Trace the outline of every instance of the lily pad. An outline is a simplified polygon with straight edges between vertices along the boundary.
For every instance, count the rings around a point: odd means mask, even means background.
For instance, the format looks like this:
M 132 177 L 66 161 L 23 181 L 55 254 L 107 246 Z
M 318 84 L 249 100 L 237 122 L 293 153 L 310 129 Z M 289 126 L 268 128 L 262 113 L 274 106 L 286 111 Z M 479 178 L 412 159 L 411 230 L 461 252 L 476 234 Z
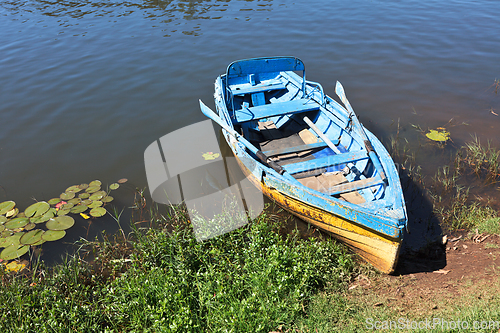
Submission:
M 98 194 L 103 196 L 103 197 L 107 195 L 108 193 L 106 191 L 100 190 L 102 191 L 99 191 L 92 194 Z
M 104 197 L 103 196 L 103 195 L 99 193 L 94 193 L 96 194 L 91 195 L 89 199 L 93 201 L 99 200 Z
M 89 183 L 89 187 L 96 186 L 101 186 L 102 182 L 101 184 L 101 181 L 97 180 L 95 180 Z
M 68 202 L 68 203 L 65 204 L 60 207 L 61 210 L 69 210 L 75 205 L 73 204 Z
M 69 199 L 68 204 L 71 204 L 76 205 L 82 201 L 82 199 L 80 198 L 74 198 L 70 200 Z
M 69 187 L 65 190 L 66 194 L 68 192 L 72 192 L 76 193 L 82 190 L 78 185 L 74 185 Z
M 100 200 L 104 203 L 108 203 L 114 200 L 115 199 L 111 196 L 107 196 L 103 198 Z
M 106 214 L 106 209 L 101 207 L 95 207 L 97 208 L 93 208 L 90 212 L 90 215 L 94 217 L 100 217 Z
M 93 193 L 98 191 L 102 188 L 99 186 L 89 186 L 85 191 L 88 193 Z
M 95 200 L 97 201 L 93 201 L 90 205 L 87 206 L 92 209 L 97 207 L 101 207 L 103 204 L 103 202 L 101 201 Z
M 7 229 L 11 229 L 12 230 L 18 228 L 24 227 L 25 225 L 29 223 L 29 219 L 25 217 L 23 218 L 16 218 L 9 221 L 4 224 Z
M 35 229 L 28 232 L 23 235 L 20 239 L 20 244 L 25 245 L 31 245 L 41 240 L 43 235 L 44 231 L 39 229 Z
M 10 272 L 17 272 L 21 271 L 26 267 L 26 263 L 25 262 L 21 262 L 13 261 L 5 265 L 5 268 Z
M 45 243 L 45 241 L 42 237 L 42 239 L 35 243 L 31 244 L 33 246 L 41 245 L 41 244 Z M 52 230 L 47 230 L 47 232 L 46 230 L 42 236 L 46 234 L 48 232 Z
M 42 240 L 47 241 L 54 241 L 58 240 L 62 238 L 66 235 L 66 231 L 62 230 L 47 230 L 42 236 Z
M 0 215 L 2 215 L 9 211 L 11 211 L 15 206 L 15 202 L 13 201 L 6 201 L 1 203 L 0 204 Z
M 22 246 L 18 245 L 11 245 L 3 250 L 0 254 L 0 259 L 7 260 L 15 259 L 16 258 L 20 257 L 29 251 L 29 246 L 27 245 Z
M 9 238 L 11 236 L 8 236 L 0 238 L 0 248 L 2 248 L 12 245 Z
M 218 153 L 209 152 L 202 154 L 202 157 L 206 160 L 213 160 L 219 157 L 220 154 Z
M 89 198 L 90 196 L 90 194 L 86 192 L 84 193 L 79 194 L 79 198 L 84 199 L 82 200 Z
M 70 211 L 70 213 L 77 214 L 81 213 L 88 209 L 88 207 L 86 205 L 81 204 L 74 206 Z
M 75 197 L 75 193 L 73 192 L 65 192 L 60 195 L 60 198 L 63 200 L 69 200 L 74 198 Z
M 34 217 L 30 218 L 30 222 L 35 223 L 43 223 L 47 221 L 55 216 L 56 216 L 58 211 L 54 208 L 50 208 L 45 214 L 39 217 Z
M 49 200 L 48 199 L 48 203 L 51 205 L 55 205 L 61 201 L 61 198 L 53 198 Z
M 124 178 L 121 179 L 116 182 L 122 184 L 128 181 L 128 179 Z
M 81 184 L 78 186 L 78 187 L 83 190 L 89 187 L 89 185 L 85 183 Z
M 14 217 L 19 213 L 19 209 L 17 208 L 15 208 L 11 210 L 7 212 L 6 211 L 5 217 L 10 218 L 10 217 Z
M 57 218 L 51 219 L 46 223 L 46 227 L 50 230 L 65 230 L 71 228 L 74 224 L 75 222 L 73 218 L 69 216 L 58 216 Z
M 0 247 L 7 247 L 13 245 L 19 245 L 20 243 L 20 239 L 24 234 L 24 232 L 20 232 L 0 239 Z
M 445 142 L 450 139 L 450 132 L 446 131 L 446 130 L 441 128 L 440 130 L 430 130 L 429 133 L 426 133 L 426 137 L 434 141 L 443 142 Z
M 57 216 L 62 216 L 67 215 L 70 211 L 70 209 L 60 209 L 59 211 L 58 209 Z
M 2 224 L 7 221 L 7 217 L 6 217 L 2 215 L 1 217 L 0 215 L 0 224 Z
M 35 223 L 31 223 L 31 222 L 27 224 L 24 228 L 24 230 L 29 231 L 35 228 L 36 224 Z
M 91 204 L 92 202 L 92 200 L 88 199 L 86 200 L 84 200 L 80 203 L 87 206 Z
M 3 238 L 8 237 L 14 233 L 11 230 L 7 229 L 6 229 L 1 232 L 0 233 L 0 238 Z
M 114 183 L 109 186 L 109 187 L 111 190 L 115 190 L 119 188 L 120 185 L 118 183 Z
M 32 204 L 25 211 L 26 218 L 27 217 L 35 217 L 40 216 L 44 214 L 49 210 L 50 206 L 47 202 L 43 201 Z
M 0 225 L 0 233 L 4 231 L 6 229 L 4 225 Z

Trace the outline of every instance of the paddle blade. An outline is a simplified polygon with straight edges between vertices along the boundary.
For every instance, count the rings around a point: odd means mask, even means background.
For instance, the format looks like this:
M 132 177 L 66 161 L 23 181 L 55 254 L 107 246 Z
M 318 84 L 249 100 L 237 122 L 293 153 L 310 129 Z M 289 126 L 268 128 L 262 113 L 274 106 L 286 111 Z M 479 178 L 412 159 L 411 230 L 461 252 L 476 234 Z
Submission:
M 213 118 L 219 118 L 214 112 L 201 101 L 201 99 L 199 100 L 200 106 L 200 110 L 201 108 L 202 113 L 210 119 L 214 120 L 215 122 L 219 123 L 218 121 Z
M 347 100 L 344 90 L 344 89 L 342 85 L 339 81 L 337 81 L 335 91 L 337 95 L 345 105 L 346 102 Z

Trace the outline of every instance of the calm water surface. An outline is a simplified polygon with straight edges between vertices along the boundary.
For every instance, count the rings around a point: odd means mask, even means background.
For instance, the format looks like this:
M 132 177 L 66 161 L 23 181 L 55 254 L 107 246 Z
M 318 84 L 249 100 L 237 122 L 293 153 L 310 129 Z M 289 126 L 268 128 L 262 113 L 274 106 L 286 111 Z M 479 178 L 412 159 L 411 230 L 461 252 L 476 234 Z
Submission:
M 231 61 L 244 58 L 275 55 L 294 55 L 305 61 L 308 79 L 322 83 L 327 93 L 334 96 L 335 80 L 341 81 L 354 108 L 365 125 L 384 141 L 398 133 L 423 154 L 421 163 L 432 166 L 443 152 L 432 148 L 412 125 L 419 125 L 423 130 L 443 126 L 450 129 L 454 147 L 459 147 L 474 134 L 499 146 L 500 104 L 493 85 L 500 76 L 500 14 L 500 2 L 495 0 L 405 1 L 272 1 L 268 0 L 182 1 L 110 1 L 106 0 L 68 1 L 12 1 L 0 1 L 0 200 L 15 200 L 19 207 L 26 207 L 35 199 L 42 200 L 57 196 L 68 186 L 99 179 L 108 184 L 124 177 L 129 179 L 127 191 L 147 186 L 143 160 L 143 152 L 151 142 L 168 133 L 204 119 L 198 107 L 199 97 L 213 107 L 213 82 Z

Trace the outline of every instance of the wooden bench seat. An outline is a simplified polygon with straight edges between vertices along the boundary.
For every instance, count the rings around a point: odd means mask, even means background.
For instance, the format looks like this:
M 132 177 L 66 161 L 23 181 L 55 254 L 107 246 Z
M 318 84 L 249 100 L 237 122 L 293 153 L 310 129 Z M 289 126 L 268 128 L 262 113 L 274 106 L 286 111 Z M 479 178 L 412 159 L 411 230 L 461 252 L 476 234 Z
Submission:
M 267 156 L 283 155 L 286 154 L 299 152 L 309 150 L 321 148 L 326 148 L 327 144 L 324 142 L 317 142 L 315 143 L 302 145 L 293 147 L 289 147 L 278 149 L 263 151 L 263 153 Z M 337 139 L 337 143 L 334 142 L 334 144 L 339 144 Z
M 258 92 L 262 92 L 274 90 L 285 89 L 285 84 L 277 79 L 276 81 L 270 82 L 261 83 L 254 85 L 250 83 L 239 84 L 230 86 L 231 93 L 235 96 L 247 94 L 253 94 Z
M 320 105 L 311 100 L 299 99 L 290 101 L 268 104 L 245 108 L 235 111 L 235 118 L 234 123 L 239 123 L 266 118 L 291 114 L 295 113 L 319 110 Z
M 338 154 L 312 160 L 289 164 L 283 166 L 284 169 L 291 174 L 312 170 L 316 169 L 323 168 L 335 165 L 343 164 L 369 158 L 366 151 L 362 150 L 361 151 L 342 153 L 344 154 Z

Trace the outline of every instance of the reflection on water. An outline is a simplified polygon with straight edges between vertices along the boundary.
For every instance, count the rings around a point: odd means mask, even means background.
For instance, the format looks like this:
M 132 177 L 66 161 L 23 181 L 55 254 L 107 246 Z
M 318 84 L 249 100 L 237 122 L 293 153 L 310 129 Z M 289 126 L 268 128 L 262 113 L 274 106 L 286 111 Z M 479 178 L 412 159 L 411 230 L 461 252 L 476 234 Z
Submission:
M 188 0 L 168 1 L 156 0 L 134 1 L 51 1 L 35 0 L 27 3 L 23 1 L 0 1 L 0 10 L 4 10 L 12 15 L 22 16 L 23 20 L 36 19 L 38 23 L 44 22 L 39 20 L 38 14 L 56 20 L 61 29 L 80 24 L 81 19 L 105 18 L 110 19 L 109 23 L 129 16 L 144 19 L 151 22 L 153 27 L 159 27 L 164 31 L 170 33 L 178 32 L 183 25 L 190 25 L 185 21 L 208 20 L 217 20 L 225 18 L 250 20 L 251 16 L 249 12 L 258 11 L 271 11 L 273 4 L 273 0 L 234 0 L 242 3 L 240 8 L 230 7 L 231 0 L 202 0 L 192 1 Z M 199 24 L 195 24 L 190 30 L 182 28 L 182 34 L 197 36 L 201 34 L 201 28 Z M 36 15 L 30 19 L 28 14 Z M 171 36 L 166 33 L 165 37 Z M 256 4 L 248 4 L 254 2 Z

